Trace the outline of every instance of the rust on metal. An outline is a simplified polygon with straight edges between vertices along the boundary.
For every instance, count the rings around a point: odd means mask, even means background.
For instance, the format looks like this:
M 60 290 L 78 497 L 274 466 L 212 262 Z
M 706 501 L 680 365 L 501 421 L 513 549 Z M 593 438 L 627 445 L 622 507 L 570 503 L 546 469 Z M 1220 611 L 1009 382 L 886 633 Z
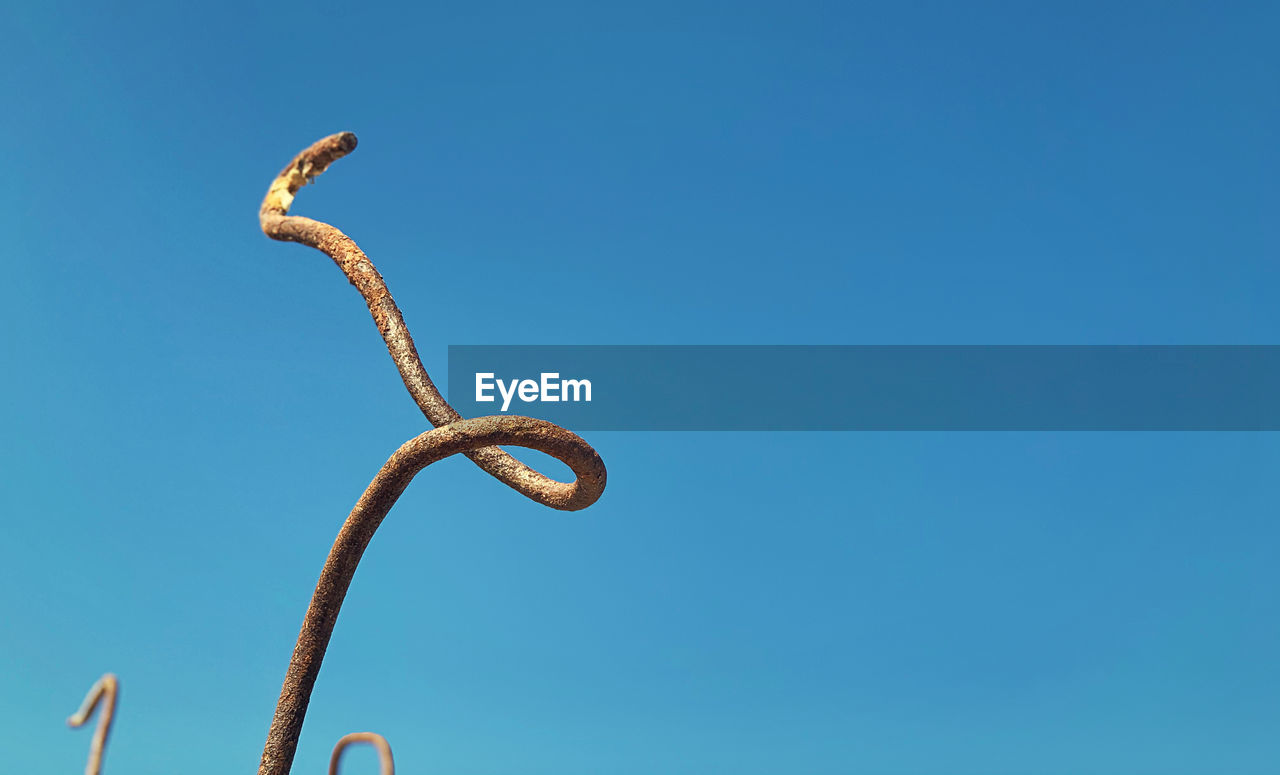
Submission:
M 408 328 L 381 275 L 356 243 L 332 225 L 287 213 L 299 189 L 357 146 L 354 133 L 334 134 L 310 146 L 291 161 L 272 183 L 259 213 L 263 232 L 273 239 L 298 242 L 316 248 L 330 257 L 362 295 L 413 400 L 435 428 L 403 444 L 383 466 L 358 501 L 340 531 L 323 568 L 296 643 L 260 763 L 259 775 L 287 775 L 290 770 L 309 700 L 342 603 L 360 559 L 379 525 L 415 475 L 433 462 L 455 454 L 465 454 L 486 472 L 534 501 L 562 511 L 587 508 L 601 496 L 607 480 L 604 463 L 592 447 L 574 433 L 548 422 L 514 415 L 463 419 L 443 398 L 422 365 Z M 497 445 L 518 446 L 542 451 L 567 464 L 577 477 L 573 483 L 558 482 L 516 460 Z
M 304 217 L 287 215 L 297 191 L 324 171 L 333 162 L 355 149 L 357 142 L 354 133 L 344 132 L 324 138 L 303 151 L 283 169 L 272 184 L 260 210 L 261 227 L 267 236 L 277 240 L 298 242 L 320 250 L 330 257 L 363 297 L 408 391 L 432 426 L 440 427 L 461 419 L 460 415 L 447 403 L 423 367 L 406 324 L 381 275 L 369 259 L 350 237 L 331 225 Z M 568 494 L 563 485 L 547 477 L 498 449 L 486 448 L 465 453 L 484 470 L 534 501 L 562 510 L 579 510 L 592 504 L 602 492 L 604 482 L 578 482 Z

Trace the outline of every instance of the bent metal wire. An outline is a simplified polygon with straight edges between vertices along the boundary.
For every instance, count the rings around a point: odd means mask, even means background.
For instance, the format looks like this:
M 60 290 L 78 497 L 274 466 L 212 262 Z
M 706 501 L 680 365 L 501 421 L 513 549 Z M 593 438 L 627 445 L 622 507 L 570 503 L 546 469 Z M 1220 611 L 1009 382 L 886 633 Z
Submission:
M 344 596 L 360 559 L 375 530 L 415 475 L 433 462 L 458 453 L 465 454 L 484 470 L 530 499 L 559 510 L 583 510 L 599 498 L 606 484 L 606 469 L 598 453 L 580 437 L 554 424 L 526 417 L 498 416 L 464 419 L 446 402 L 424 369 L 408 329 L 378 270 L 353 240 L 332 225 L 287 213 L 298 190 L 356 147 L 355 134 L 346 132 L 323 138 L 296 156 L 273 181 L 259 212 L 263 232 L 273 239 L 298 242 L 316 248 L 330 257 L 362 295 L 412 398 L 435 429 L 409 440 L 393 454 L 362 495 L 341 530 L 327 559 L 307 612 L 287 673 L 260 763 L 259 775 L 286 775 L 290 769 L 309 699 Z M 533 448 L 561 460 L 574 471 L 576 482 L 563 483 L 550 479 L 497 448 L 497 444 Z
M 338 775 L 340 759 L 346 748 L 353 743 L 369 743 L 375 748 L 378 754 L 380 765 L 380 775 L 395 775 L 394 763 L 391 749 L 386 739 L 377 733 L 366 732 L 348 734 L 339 739 L 332 753 L 329 766 L 328 775 Z
M 90 745 L 90 751 L 85 770 L 86 775 L 96 775 L 100 772 L 105 746 L 112 726 L 119 693 L 119 682 L 114 674 L 106 673 L 89 690 L 80 707 L 67 721 L 69 727 L 76 728 L 84 725 L 102 703 L 103 708 Z
M 353 240 L 332 225 L 287 213 L 298 190 L 356 147 L 356 135 L 346 132 L 323 138 L 297 155 L 272 183 L 259 211 L 263 232 L 272 239 L 303 243 L 327 254 L 363 296 L 409 393 L 434 428 L 409 440 L 393 453 L 360 497 L 340 531 L 324 565 L 295 646 L 261 758 L 259 775 L 286 775 L 290 771 L 310 697 L 340 609 L 359 562 L 376 529 L 415 476 L 431 463 L 456 454 L 464 454 L 489 474 L 534 501 L 558 510 L 581 510 L 595 503 L 606 486 L 606 469 L 598 453 L 578 435 L 546 421 L 517 416 L 490 416 L 464 420 L 444 399 L 424 369 L 405 322 L 377 269 Z M 84 723 L 105 694 L 107 701 L 91 746 L 86 775 L 98 775 L 115 707 L 118 682 L 110 673 L 95 684 L 80 711 L 68 721 L 73 727 Z M 577 478 L 571 483 L 558 482 L 527 466 L 500 449 L 499 445 L 526 447 L 549 454 L 569 466 Z M 335 773 L 342 750 L 351 742 L 370 742 L 378 749 L 384 775 L 394 771 L 387 741 L 374 733 L 356 733 L 342 738 L 333 752 L 330 771 Z

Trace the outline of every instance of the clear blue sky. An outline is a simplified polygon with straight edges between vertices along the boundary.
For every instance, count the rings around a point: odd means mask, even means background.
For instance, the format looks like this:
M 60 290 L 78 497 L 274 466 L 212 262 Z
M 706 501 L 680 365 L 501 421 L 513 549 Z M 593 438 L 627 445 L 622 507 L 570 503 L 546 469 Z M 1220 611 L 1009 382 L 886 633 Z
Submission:
M 108 775 L 253 772 L 313 581 L 340 523 L 387 453 L 423 428 L 356 293 L 321 253 L 265 239 L 255 213 L 270 180 L 298 149 L 333 131 L 355 130 L 362 145 L 299 197 L 294 211 L 334 222 L 364 245 L 387 278 L 439 383 L 450 344 L 1280 343 L 1278 21 L 1274 3 L 470 4 L 277 3 L 90 7 L 53 2 L 0 11 L 3 262 L 0 513 L 0 770 L 17 773 L 79 772 L 91 733 L 62 726 L 99 673 L 119 673 L 124 695 L 105 767 Z M 593 509 L 569 515 L 534 506 L 458 458 L 421 475 L 375 538 L 348 598 L 304 728 L 295 773 L 320 773 L 338 736 L 367 728 L 387 735 L 405 773 L 496 775 L 1058 774 L 1280 773 L 1280 442 L 1274 434 L 692 434 L 591 433 L 610 470 L 609 490 Z M 362 750 L 347 772 L 374 772 L 373 756 Z

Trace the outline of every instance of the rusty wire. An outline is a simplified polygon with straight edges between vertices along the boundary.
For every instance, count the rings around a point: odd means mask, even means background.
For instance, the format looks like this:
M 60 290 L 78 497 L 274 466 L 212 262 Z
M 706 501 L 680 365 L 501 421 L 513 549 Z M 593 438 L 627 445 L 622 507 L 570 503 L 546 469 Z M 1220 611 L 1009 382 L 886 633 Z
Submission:
M 328 775 L 338 775 L 338 769 L 341 756 L 347 747 L 353 743 L 365 742 L 374 746 L 378 754 L 380 765 L 380 775 L 395 775 L 394 761 L 389 743 L 383 736 L 372 732 L 360 732 L 348 734 L 339 739 L 332 752 L 329 766 Z
M 103 754 L 113 721 L 119 690 L 119 683 L 115 674 L 107 673 L 98 679 L 90 689 L 80 707 L 67 721 L 68 726 L 76 728 L 85 724 L 105 697 L 105 706 L 99 716 L 99 721 L 90 745 L 90 751 L 85 770 L 86 775 L 99 775 L 102 765 Z
M 303 243 L 327 254 L 362 295 L 410 394 L 434 428 L 405 443 L 389 459 L 364 492 L 344 524 L 325 563 L 303 623 L 268 734 L 258 775 L 288 775 L 309 701 L 340 608 L 360 558 L 380 523 L 416 474 L 435 461 L 462 452 L 484 470 L 530 499 L 559 510 L 580 510 L 598 500 L 606 484 L 606 468 L 595 450 L 576 434 L 548 422 L 519 416 L 492 416 L 465 420 L 446 402 L 425 371 L 404 320 L 376 267 L 352 240 L 332 225 L 287 213 L 298 190 L 356 147 L 356 136 L 348 132 L 324 138 L 300 153 L 274 180 L 261 206 L 260 221 L 264 233 L 273 239 Z M 569 484 L 550 479 L 499 449 L 498 444 L 536 449 L 563 461 L 577 478 Z

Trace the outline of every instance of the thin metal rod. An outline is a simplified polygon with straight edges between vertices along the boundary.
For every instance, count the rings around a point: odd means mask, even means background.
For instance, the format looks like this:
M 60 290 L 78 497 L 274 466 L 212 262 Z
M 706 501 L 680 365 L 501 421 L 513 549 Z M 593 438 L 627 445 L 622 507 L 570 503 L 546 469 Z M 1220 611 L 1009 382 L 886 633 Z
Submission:
M 429 421 L 437 427 L 405 443 L 394 453 L 364 492 L 342 528 L 327 559 L 305 617 L 286 676 L 261 759 L 259 775 L 287 775 L 291 767 L 310 697 L 342 603 L 359 561 L 378 526 L 415 475 L 431 463 L 454 454 L 466 454 L 482 468 L 527 497 L 553 508 L 572 511 L 588 507 L 600 497 L 606 484 L 606 468 L 596 451 L 578 436 L 551 423 L 526 417 L 500 416 L 463 420 L 444 400 L 423 368 L 407 328 L 377 269 L 353 241 L 333 226 L 287 213 L 298 189 L 356 147 L 355 135 L 343 133 L 323 139 L 302 152 L 275 179 L 263 203 L 259 217 L 265 233 L 274 239 L 304 243 L 329 255 L 362 294 L 408 390 Z M 577 478 L 566 484 L 549 478 L 498 449 L 498 445 L 520 446 L 545 452 L 568 465 Z
M 119 691 L 119 683 L 116 675 L 108 673 L 99 678 L 90 689 L 79 709 L 67 719 L 67 724 L 74 729 L 85 724 L 105 697 L 105 706 L 99 716 L 99 721 L 91 742 L 89 755 L 85 770 L 86 775 L 100 775 L 104 751 L 113 722 Z
M 327 169 L 329 165 L 356 149 L 357 141 L 354 133 L 344 132 L 324 138 L 298 154 L 273 182 L 260 208 L 260 224 L 265 234 L 273 239 L 297 242 L 317 249 L 329 256 L 363 297 L 408 391 L 432 426 L 439 427 L 461 419 L 460 415 L 446 402 L 424 368 L 406 324 L 380 273 L 353 240 L 334 226 L 305 217 L 287 215 L 297 191 Z M 569 500 L 563 485 L 531 468 L 499 449 L 485 448 L 465 453 L 482 469 L 524 495 L 540 503 L 562 510 L 576 510 L 588 507 L 601 493 L 585 487 L 577 488 Z
M 449 456 L 492 445 L 504 444 L 536 449 L 563 461 L 577 476 L 576 486 L 588 483 L 602 487 L 606 474 L 602 460 L 584 440 L 559 426 L 538 419 L 514 416 L 492 416 L 459 421 L 424 433 L 400 446 L 374 478 L 342 527 L 326 561 L 307 613 L 290 663 L 260 765 L 259 775 L 286 775 L 290 769 L 310 697 L 344 599 L 359 562 L 377 528 L 413 478 L 431 463 Z
M 380 775 L 395 775 L 394 761 L 389 743 L 383 736 L 372 732 L 360 732 L 344 735 L 337 743 L 332 753 L 329 766 L 328 775 L 338 775 L 338 767 L 341 756 L 347 747 L 354 743 L 369 743 L 374 746 L 378 753 L 380 764 Z

